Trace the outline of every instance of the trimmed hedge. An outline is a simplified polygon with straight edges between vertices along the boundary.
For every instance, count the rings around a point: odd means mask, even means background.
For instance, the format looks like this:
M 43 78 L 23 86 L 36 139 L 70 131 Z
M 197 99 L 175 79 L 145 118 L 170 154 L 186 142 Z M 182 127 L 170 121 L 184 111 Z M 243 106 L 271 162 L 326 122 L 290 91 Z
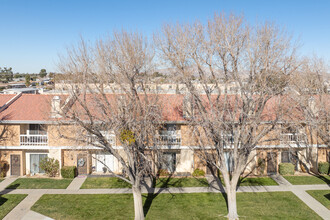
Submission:
M 318 165 L 318 172 L 321 174 L 327 174 L 329 173 L 330 163 L 326 162 L 319 162 Z
M 197 168 L 196 168 L 192 174 L 192 176 L 196 177 L 205 176 L 205 172 L 204 171 Z
M 291 163 L 280 163 L 279 166 L 279 173 L 282 175 L 294 175 L 294 165 Z
M 63 178 L 74 178 L 76 176 L 77 172 L 77 168 L 74 166 L 65 166 L 61 168 L 61 174 Z

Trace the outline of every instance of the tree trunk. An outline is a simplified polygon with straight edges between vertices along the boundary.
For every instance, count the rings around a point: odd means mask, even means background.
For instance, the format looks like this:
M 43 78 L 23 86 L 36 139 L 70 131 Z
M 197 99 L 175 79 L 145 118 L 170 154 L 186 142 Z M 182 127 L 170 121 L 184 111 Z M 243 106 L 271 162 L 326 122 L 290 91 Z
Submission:
M 132 186 L 133 196 L 134 202 L 135 220 L 144 220 L 144 216 L 143 205 L 142 200 L 141 189 L 140 187 Z
M 228 211 L 228 216 L 227 214 L 228 219 L 233 220 L 239 219 L 237 212 L 236 192 L 236 185 L 238 185 L 232 182 L 226 186 L 227 193 Z

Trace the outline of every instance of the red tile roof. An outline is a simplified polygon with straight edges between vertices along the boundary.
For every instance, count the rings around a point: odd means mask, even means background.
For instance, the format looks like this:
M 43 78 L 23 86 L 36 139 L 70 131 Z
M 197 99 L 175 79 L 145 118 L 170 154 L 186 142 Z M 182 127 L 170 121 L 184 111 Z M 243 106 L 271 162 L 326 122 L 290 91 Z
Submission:
M 53 95 L 29 94 L 22 94 L 22 96 L 20 97 L 0 113 L 0 119 L 8 121 L 45 121 L 50 120 L 50 102 L 53 96 Z M 0 95 L 0 103 L 6 103 L 2 100 L 8 100 L 16 95 Z
M 52 94 L 22 94 L 19 98 L 6 108 L 0 112 L 0 120 L 5 121 L 17 122 L 28 121 L 52 121 L 56 119 L 51 118 L 51 104 L 52 98 L 56 95 Z M 158 96 L 158 101 L 162 106 L 162 110 L 163 120 L 168 121 L 178 121 L 176 122 L 184 121 L 182 109 L 183 105 L 184 95 L 172 94 L 162 94 Z M 267 104 L 264 110 L 263 115 L 264 120 L 271 120 L 274 118 L 276 110 L 276 98 L 272 98 Z M 8 101 L 16 95 L 0 94 L 0 108 Z M 97 101 L 93 100 L 92 97 L 88 97 L 88 104 L 96 110 L 98 105 Z M 292 103 L 292 100 L 287 100 L 282 100 L 282 105 L 291 105 L 295 106 L 295 103 Z M 290 109 L 291 115 L 302 115 L 302 113 L 294 109 Z M 63 104 L 67 97 L 67 95 L 61 95 L 61 103 Z M 107 98 L 110 100 L 113 100 L 115 95 L 111 94 L 107 94 Z M 326 98 L 328 106 L 326 106 L 330 108 L 330 101 Z M 73 109 L 80 105 L 75 103 Z M 318 102 L 317 98 L 315 102 Z

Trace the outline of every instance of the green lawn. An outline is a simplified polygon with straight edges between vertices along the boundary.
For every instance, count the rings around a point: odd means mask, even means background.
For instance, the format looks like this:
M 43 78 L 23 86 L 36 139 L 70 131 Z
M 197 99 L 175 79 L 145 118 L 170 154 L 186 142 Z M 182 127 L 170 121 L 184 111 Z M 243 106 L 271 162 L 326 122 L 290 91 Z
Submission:
M 0 182 L 1 182 L 5 179 L 0 178 Z
M 241 183 L 240 181 L 239 186 L 259 186 L 274 185 L 278 185 L 276 181 L 269 177 L 258 177 L 254 178 L 251 177 L 247 178 L 241 179 Z
M 6 194 L 4 195 L 0 195 L 0 219 L 2 219 L 16 206 L 28 195 L 22 194 Z
M 133 209 L 133 198 L 132 194 L 92 195 L 63 195 L 44 195 L 36 202 L 32 208 L 35 211 L 55 219 L 133 219 L 134 212 Z M 158 194 L 151 202 L 144 196 L 146 219 L 180 219 L 225 219 L 224 217 L 227 213 L 226 203 L 222 194 L 216 193 L 193 193 L 189 194 Z M 269 192 L 265 193 L 237 193 L 238 208 L 238 212 L 242 219 L 319 219 L 321 218 L 291 192 Z
M 320 176 L 317 176 L 319 177 L 313 176 L 282 176 L 287 180 L 292 184 L 295 185 L 302 185 L 319 184 L 330 184 L 330 176 L 328 175 L 324 175 Z
M 159 188 L 178 187 L 208 187 L 209 185 L 207 180 L 205 179 L 207 178 L 160 178 L 156 180 L 156 184 L 155 187 Z
M 240 178 L 241 182 L 237 185 L 242 186 L 261 186 L 274 185 L 278 185 L 276 181 L 269 177 L 249 177 L 245 178 Z M 223 178 L 221 176 L 221 181 L 224 186 L 225 186 Z
M 322 204 L 328 209 L 330 210 L 330 190 L 309 190 L 311 191 L 307 191 L 307 192 Z
M 88 177 L 83 184 L 81 188 L 82 189 L 92 189 L 111 188 L 131 188 L 131 185 L 123 180 L 116 177 Z
M 19 178 L 7 187 L 7 189 L 55 189 L 63 189 L 67 188 L 70 183 L 71 183 L 72 179 L 57 179 L 39 178 Z

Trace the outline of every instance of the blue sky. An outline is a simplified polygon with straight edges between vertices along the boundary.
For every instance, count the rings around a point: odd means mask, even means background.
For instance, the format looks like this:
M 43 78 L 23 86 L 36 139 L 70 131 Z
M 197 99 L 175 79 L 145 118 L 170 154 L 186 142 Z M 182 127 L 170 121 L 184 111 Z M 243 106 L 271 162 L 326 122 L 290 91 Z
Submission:
M 77 42 L 81 35 L 88 40 L 93 40 L 109 33 L 114 29 L 121 29 L 138 30 L 148 35 L 157 30 L 166 22 L 188 22 L 198 19 L 205 23 L 215 13 L 243 13 L 250 23 L 261 22 L 267 20 L 272 21 L 279 25 L 285 26 L 288 31 L 293 34 L 294 38 L 298 38 L 302 44 L 300 51 L 303 55 L 315 54 L 326 59 L 326 61 L 330 61 L 330 0 L 324 0 L 271 0 L 243 0 L 239 1 L 219 0 L 199 0 L 181 1 L 177 0 L 149 1 L 138 0 L 134 1 L 123 0 L 119 1 L 92 0 L 88 1 L 84 0 L 75 1 L 71 0 L 0 0 L 1 17 L 0 22 L 0 67 L 12 67 L 15 72 L 28 73 L 39 72 L 43 67 L 50 71 L 56 71 L 56 64 L 59 54 L 65 53 L 65 48 Z

